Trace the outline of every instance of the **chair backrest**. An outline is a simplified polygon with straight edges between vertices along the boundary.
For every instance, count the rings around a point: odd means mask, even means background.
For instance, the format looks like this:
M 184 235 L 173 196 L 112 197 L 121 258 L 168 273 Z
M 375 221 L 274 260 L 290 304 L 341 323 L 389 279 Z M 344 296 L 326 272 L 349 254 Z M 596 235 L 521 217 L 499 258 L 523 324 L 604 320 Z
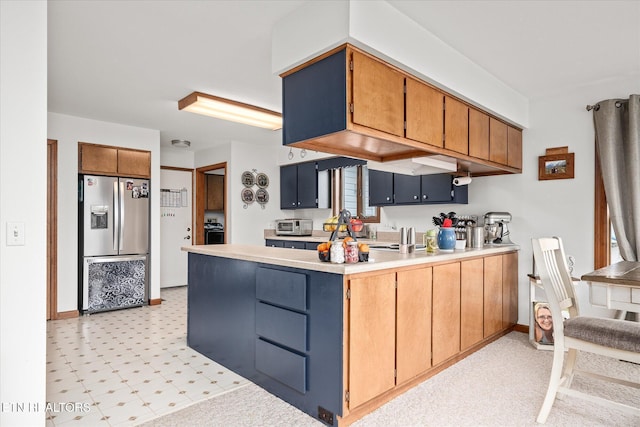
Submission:
M 579 315 L 579 309 L 570 274 L 566 263 L 566 259 L 561 239 L 557 237 L 551 238 L 544 238 L 532 239 L 532 244 L 535 262 L 538 273 L 546 294 L 553 318 L 554 332 L 563 331 L 563 320 L 562 311 L 568 312 L 570 318 Z

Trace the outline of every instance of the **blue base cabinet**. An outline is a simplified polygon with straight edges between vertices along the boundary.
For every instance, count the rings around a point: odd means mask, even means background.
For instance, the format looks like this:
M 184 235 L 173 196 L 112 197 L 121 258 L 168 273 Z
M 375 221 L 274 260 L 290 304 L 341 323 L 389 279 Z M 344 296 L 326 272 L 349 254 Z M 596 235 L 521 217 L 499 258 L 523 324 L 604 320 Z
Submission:
M 343 279 L 341 275 L 269 265 L 240 260 L 189 253 L 188 333 L 187 342 L 190 347 L 255 383 L 315 418 L 319 418 L 319 407 L 337 416 L 342 415 L 343 377 L 342 353 L 343 343 Z

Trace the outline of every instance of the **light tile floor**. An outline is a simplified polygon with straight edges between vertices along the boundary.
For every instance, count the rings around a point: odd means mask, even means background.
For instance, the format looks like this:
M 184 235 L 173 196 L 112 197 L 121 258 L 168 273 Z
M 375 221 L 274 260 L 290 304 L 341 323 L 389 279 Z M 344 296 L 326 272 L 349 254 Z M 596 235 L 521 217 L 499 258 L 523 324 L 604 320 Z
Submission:
M 95 314 L 74 318 L 47 322 L 47 401 L 52 410 L 47 413 L 46 426 L 133 426 L 209 398 L 247 385 L 248 381 L 187 347 L 186 342 L 187 316 L 187 287 L 166 288 L 161 291 L 162 304 Z

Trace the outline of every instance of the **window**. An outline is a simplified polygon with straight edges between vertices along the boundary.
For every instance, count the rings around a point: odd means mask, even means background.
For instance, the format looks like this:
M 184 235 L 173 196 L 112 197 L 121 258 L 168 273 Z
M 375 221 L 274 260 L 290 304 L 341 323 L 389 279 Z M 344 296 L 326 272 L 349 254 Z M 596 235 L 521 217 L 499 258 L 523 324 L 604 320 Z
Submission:
M 348 209 L 354 217 L 357 216 L 364 222 L 370 222 L 375 223 L 379 222 L 379 208 L 374 206 L 369 206 L 369 182 L 368 169 L 365 165 L 340 169 L 341 173 L 340 198 L 340 209 Z

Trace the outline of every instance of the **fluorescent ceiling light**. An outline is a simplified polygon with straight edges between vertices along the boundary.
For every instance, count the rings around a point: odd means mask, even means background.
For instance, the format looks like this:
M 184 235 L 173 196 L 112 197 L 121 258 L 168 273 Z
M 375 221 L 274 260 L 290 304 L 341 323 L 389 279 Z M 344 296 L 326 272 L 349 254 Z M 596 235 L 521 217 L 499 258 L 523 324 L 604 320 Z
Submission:
M 282 115 L 276 112 L 251 105 L 227 99 L 198 92 L 194 92 L 178 102 L 179 110 L 184 110 L 217 118 L 269 129 L 276 130 L 282 128 Z

